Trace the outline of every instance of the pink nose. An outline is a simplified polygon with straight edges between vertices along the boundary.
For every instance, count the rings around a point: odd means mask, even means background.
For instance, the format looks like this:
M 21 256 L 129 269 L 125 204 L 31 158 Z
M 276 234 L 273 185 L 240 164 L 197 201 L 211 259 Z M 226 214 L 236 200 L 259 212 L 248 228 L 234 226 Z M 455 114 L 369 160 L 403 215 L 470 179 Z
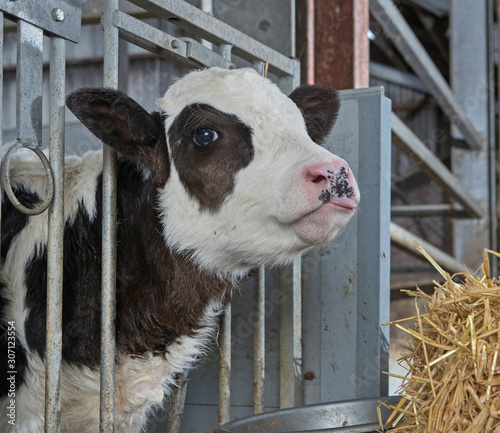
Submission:
M 337 158 L 330 162 L 303 167 L 303 173 L 306 183 L 307 194 L 315 197 L 324 203 L 331 202 L 339 206 L 353 209 L 356 208 L 359 200 L 359 193 L 357 183 L 347 162 L 340 158 Z

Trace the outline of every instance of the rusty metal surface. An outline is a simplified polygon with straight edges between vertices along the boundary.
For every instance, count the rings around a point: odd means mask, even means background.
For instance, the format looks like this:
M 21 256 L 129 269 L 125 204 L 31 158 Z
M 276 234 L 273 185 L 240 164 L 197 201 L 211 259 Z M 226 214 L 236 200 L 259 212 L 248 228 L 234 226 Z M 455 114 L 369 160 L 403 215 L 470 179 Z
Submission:
M 319 84 L 327 85 L 337 89 L 345 89 L 369 87 L 369 41 L 367 37 L 368 27 L 368 0 L 315 0 L 314 29 L 314 81 Z

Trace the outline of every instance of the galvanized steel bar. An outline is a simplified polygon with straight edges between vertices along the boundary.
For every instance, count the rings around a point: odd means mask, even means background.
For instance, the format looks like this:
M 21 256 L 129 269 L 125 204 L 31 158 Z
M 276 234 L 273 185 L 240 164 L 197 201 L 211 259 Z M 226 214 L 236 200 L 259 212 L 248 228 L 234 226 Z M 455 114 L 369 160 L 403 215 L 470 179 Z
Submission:
M 469 218 L 469 214 L 462 208 L 448 203 L 443 204 L 434 204 L 412 205 L 391 206 L 391 217 L 422 217 L 446 217 L 465 218 Z
M 233 54 L 250 62 L 258 61 L 265 61 L 268 57 L 270 61 L 269 71 L 277 76 L 294 75 L 294 66 L 297 61 L 289 58 L 261 43 L 223 22 L 207 14 L 198 8 L 184 1 L 170 0 L 131 0 L 131 2 L 145 9 L 161 18 L 174 23 L 178 26 L 190 31 L 206 40 L 218 44 L 229 44 L 233 46 Z
M 170 409 L 166 433 L 178 433 L 180 432 L 183 415 L 188 381 L 184 375 L 178 375 L 178 382 L 176 388 L 174 388 L 171 399 L 171 409 Z
M 392 113 L 391 120 L 391 124 L 393 139 L 393 143 L 403 152 L 409 156 L 411 161 L 419 167 L 425 173 L 445 189 L 446 192 L 462 205 L 469 215 L 476 218 L 481 218 L 485 211 L 482 206 L 461 184 L 459 180 L 425 145 L 399 118 L 396 114 Z
M 447 270 L 453 272 L 464 272 L 464 266 L 456 259 L 428 242 L 391 221 L 390 230 L 391 239 L 392 243 L 410 253 L 421 257 L 417 251 L 415 246 L 419 245 L 423 247 L 434 259 L 437 263 Z
M 228 304 L 221 320 L 221 331 L 220 350 L 219 373 L 219 400 L 218 421 L 220 425 L 230 421 L 230 408 L 231 404 L 230 400 L 231 362 L 231 341 L 232 337 L 231 330 L 231 304 Z M 220 54 L 227 60 L 231 60 L 231 54 L 232 46 L 228 44 L 222 44 L 220 47 Z
M 101 392 L 100 415 L 100 433 L 114 432 L 114 414 L 115 352 L 116 348 L 115 333 L 116 301 L 116 221 L 117 207 L 116 151 L 104 144 L 103 155 L 103 207 L 102 236 L 102 286 L 101 309 Z M 105 8 L 102 22 L 104 30 L 104 87 L 117 89 L 118 85 L 118 67 L 119 61 L 118 52 L 119 40 L 118 29 L 112 25 L 112 13 L 118 9 L 118 0 L 107 0 L 105 4 Z
M 60 394 L 60 373 L 62 357 L 62 313 L 63 291 L 63 245 L 64 223 L 64 155 L 65 107 L 65 40 L 56 36 L 52 36 L 50 42 L 50 76 L 49 129 L 50 162 L 54 178 L 55 193 L 53 201 L 49 209 L 47 281 L 46 368 L 45 399 L 45 432 L 60 432 L 60 411 L 61 407 Z
M 258 270 L 258 277 L 254 284 L 254 355 L 253 400 L 254 413 L 257 414 L 264 411 L 265 371 L 265 267 L 261 266 Z
M 452 123 L 458 127 L 462 133 L 469 148 L 475 150 L 485 147 L 485 137 L 478 133 L 450 87 L 403 17 L 392 0 L 370 0 L 370 11 L 387 35 L 398 49 L 407 62 L 426 85 Z
M 230 421 L 230 389 L 231 367 L 231 305 L 229 304 L 226 308 L 221 320 L 221 331 L 219 337 L 220 358 L 219 365 L 219 399 L 218 418 L 219 426 Z
M 117 10 L 113 14 L 112 22 L 119 30 L 120 37 L 164 58 L 190 68 L 197 68 L 201 66 L 217 66 L 223 68 L 228 68 L 232 66 L 232 63 L 205 47 L 201 43 L 189 38 L 177 38 L 170 35 L 122 12 Z
M 489 218 L 498 219 L 496 206 L 491 198 L 496 194 L 495 190 L 496 172 L 491 172 L 490 149 L 495 150 L 495 144 L 489 140 L 489 107 L 488 100 L 491 89 L 488 83 L 488 21 L 487 0 L 451 0 L 449 40 L 450 58 L 450 82 L 459 103 L 463 105 L 465 111 L 476 131 L 486 138 L 484 147 L 479 151 L 473 152 L 455 147 L 451 149 L 451 166 L 453 171 L 461 180 L 462 185 L 467 185 L 467 190 L 485 209 L 480 220 L 457 220 L 452 222 L 452 230 L 454 235 L 452 253 L 459 261 L 475 268 L 483 261 L 482 255 L 484 247 L 491 248 L 495 245 L 491 243 L 497 236 Z M 451 135 L 453 139 L 461 140 L 463 132 L 452 128 Z M 497 164 L 497 159 L 493 156 L 493 164 Z
M 285 268 L 281 270 L 280 283 L 281 300 L 280 307 L 280 408 L 285 408 L 299 406 L 302 404 L 302 387 L 303 383 L 302 364 L 302 305 L 301 298 L 302 294 L 301 289 L 301 257 L 294 258 L 293 265 Z
M 16 100 L 17 104 L 16 121 L 16 132 L 18 141 L 27 146 L 34 148 L 41 146 L 42 126 L 42 83 L 43 61 L 43 30 L 31 24 L 18 19 L 18 35 L 17 56 L 18 62 L 16 82 Z

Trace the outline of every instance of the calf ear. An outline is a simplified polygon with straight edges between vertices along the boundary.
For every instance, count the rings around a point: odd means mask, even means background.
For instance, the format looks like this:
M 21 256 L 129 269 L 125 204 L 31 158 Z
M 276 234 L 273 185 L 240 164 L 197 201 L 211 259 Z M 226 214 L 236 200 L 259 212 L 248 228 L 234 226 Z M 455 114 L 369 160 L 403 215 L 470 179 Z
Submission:
M 151 150 L 164 135 L 162 119 L 157 113 L 151 114 L 136 102 L 121 91 L 103 88 L 81 88 L 71 93 L 67 98 L 66 103 L 68 107 L 83 124 L 98 138 L 121 153 L 133 158 L 138 159 L 151 168 L 148 156 Z
M 302 112 L 306 125 L 307 131 L 312 140 L 318 144 L 322 143 L 331 130 L 337 118 L 340 106 L 340 102 L 337 91 L 331 88 L 319 85 L 302 85 L 293 91 L 289 96 Z

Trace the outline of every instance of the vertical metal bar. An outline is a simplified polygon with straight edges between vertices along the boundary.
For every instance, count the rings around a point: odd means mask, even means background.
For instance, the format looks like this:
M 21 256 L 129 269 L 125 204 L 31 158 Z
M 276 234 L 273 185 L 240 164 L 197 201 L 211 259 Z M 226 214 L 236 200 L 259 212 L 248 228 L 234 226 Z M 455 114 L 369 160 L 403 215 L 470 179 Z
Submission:
M 173 391 L 171 401 L 171 409 L 169 415 L 166 433 L 179 433 L 181 428 L 181 424 L 183 416 L 185 401 L 186 394 L 188 381 L 184 375 L 179 375 L 178 378 L 179 383 L 177 387 Z
M 294 89 L 300 85 L 300 62 L 294 58 L 293 69 L 293 73 L 294 74 L 280 77 L 278 84 L 282 92 L 287 95 L 291 93 Z
M 42 126 L 42 90 L 43 56 L 43 30 L 22 20 L 18 20 L 18 34 L 17 57 L 18 61 L 16 83 L 16 96 L 17 104 L 16 121 L 17 137 L 23 144 L 35 147 L 41 144 Z
M 496 66 L 495 63 L 495 47 L 496 49 L 495 36 L 496 36 L 494 19 L 495 15 L 495 0 L 487 0 L 487 15 L 488 31 L 487 35 L 488 45 L 488 52 L 487 56 L 488 62 L 488 119 L 489 157 L 489 171 L 488 175 L 490 182 L 489 206 L 490 216 L 490 246 L 492 250 L 498 251 L 498 231 L 497 208 L 496 173 L 496 145 L 497 141 L 495 120 L 496 122 L 495 77 Z M 498 258 L 493 256 L 490 262 L 491 275 L 498 275 Z
M 221 320 L 222 336 L 221 335 L 220 351 L 221 353 L 219 365 L 219 403 L 218 420 L 220 426 L 230 420 L 230 390 L 231 368 L 231 307 L 230 303 L 227 307 Z M 230 60 L 232 46 L 227 44 L 220 44 L 220 54 L 226 59 Z
M 302 390 L 303 386 L 302 361 L 302 337 L 301 266 L 301 257 L 294 259 L 292 267 L 287 267 L 281 271 L 280 285 L 281 297 L 280 320 L 280 408 L 285 408 L 298 406 L 302 404 Z
M 103 181 L 102 264 L 101 330 L 101 395 L 100 418 L 100 433 L 114 432 L 114 393 L 115 371 L 115 355 L 116 345 L 115 336 L 116 298 L 116 212 L 117 201 L 116 186 L 117 182 L 116 175 L 116 151 L 104 144 L 103 155 Z M 119 42 L 118 29 L 113 26 L 111 20 L 114 10 L 118 9 L 118 0 L 107 0 L 105 4 L 103 19 L 104 35 L 104 87 L 118 89 L 118 50 Z
M 254 365 L 253 394 L 254 413 L 257 414 L 264 411 L 265 356 L 265 266 L 260 266 L 258 272 L 258 276 L 254 286 Z
M 46 377 L 45 390 L 46 394 L 45 417 L 45 432 L 60 432 L 60 372 L 62 356 L 62 313 L 63 291 L 63 265 L 64 203 L 64 153 L 65 107 L 65 40 L 52 35 L 50 42 L 50 80 L 49 125 L 50 163 L 54 178 L 54 185 L 55 191 L 53 201 L 49 209 L 48 243 L 47 298 L 46 370 Z
M 200 3 L 200 9 L 204 12 L 212 16 L 213 16 L 213 0 L 201 0 Z M 201 40 L 202 44 L 206 47 L 210 49 L 213 49 L 213 44 L 210 42 L 203 39 Z
M 218 420 L 220 426 L 230 420 L 230 389 L 231 367 L 231 305 L 229 304 L 226 308 L 223 316 L 221 320 L 220 356 L 219 367 L 219 401 Z
M 450 79 L 454 95 L 474 129 L 484 138 L 488 138 L 488 59 L 487 26 L 487 0 L 476 1 L 470 0 L 452 0 L 450 12 Z M 455 174 L 460 178 L 462 185 L 466 185 L 468 192 L 473 196 L 483 209 L 489 209 L 483 218 L 474 220 L 454 220 L 453 225 L 453 256 L 463 263 L 474 266 L 482 262 L 482 252 L 485 247 L 490 248 L 492 230 L 489 215 L 490 195 L 494 190 L 494 184 L 490 184 L 489 171 L 490 141 L 485 139 L 485 145 L 474 152 L 465 149 L 451 148 L 451 165 Z M 452 138 L 459 140 L 466 136 L 464 132 L 452 127 Z
M 256 70 L 259 75 L 264 76 L 265 74 L 265 62 L 260 61 L 256 61 L 253 65 L 254 69 Z

